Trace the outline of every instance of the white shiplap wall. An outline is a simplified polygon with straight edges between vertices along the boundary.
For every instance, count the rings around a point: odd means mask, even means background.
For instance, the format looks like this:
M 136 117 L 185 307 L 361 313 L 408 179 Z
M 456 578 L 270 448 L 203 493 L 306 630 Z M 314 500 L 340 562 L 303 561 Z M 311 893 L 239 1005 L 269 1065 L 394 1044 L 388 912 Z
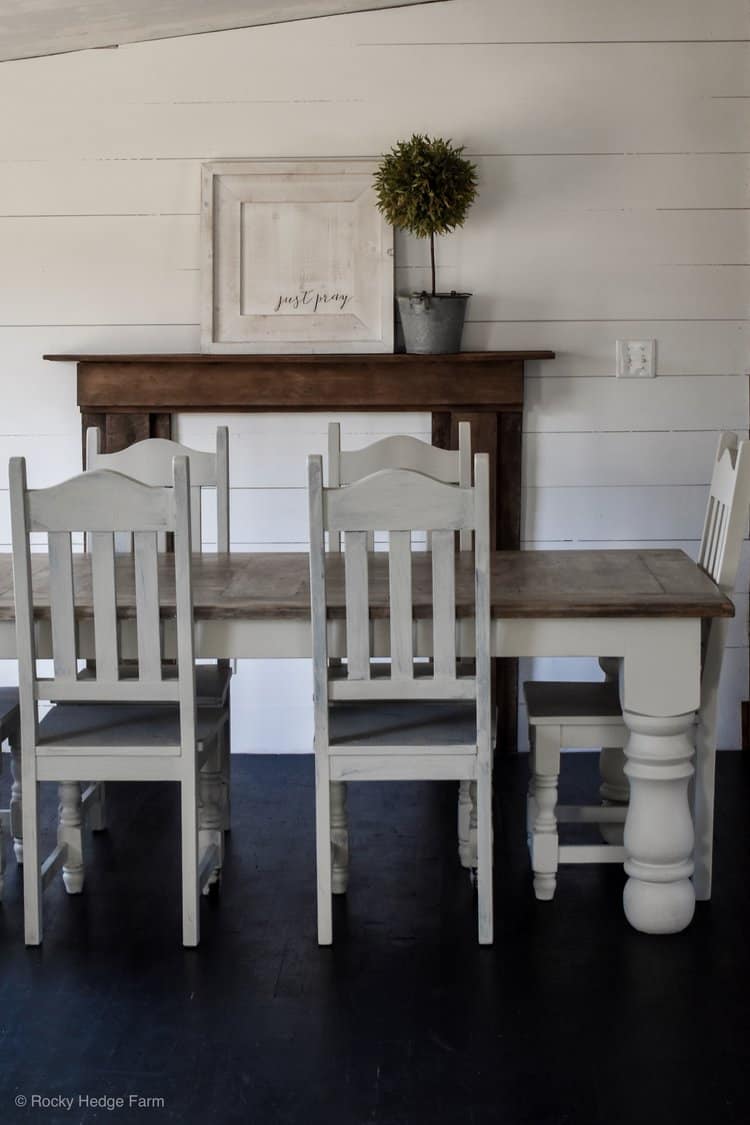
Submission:
M 526 391 L 523 538 L 527 547 L 670 542 L 695 551 L 717 429 L 746 429 L 750 277 L 750 21 L 746 0 L 569 0 L 457 0 L 447 3 L 9 63 L 0 66 L 0 490 L 7 489 L 6 458 L 23 451 L 37 485 L 77 470 L 80 450 L 73 369 L 41 362 L 43 351 L 194 351 L 198 345 L 199 166 L 202 160 L 229 157 L 376 155 L 413 130 L 444 134 L 464 143 L 479 167 L 481 195 L 465 229 L 440 244 L 443 286 L 474 291 L 464 345 L 470 348 L 550 347 L 559 353 L 555 363 L 529 365 Z M 325 447 L 323 417 L 232 416 L 233 528 L 236 545 L 301 545 L 305 540 L 304 454 Z M 306 663 L 243 665 L 243 687 L 234 694 L 236 749 L 305 750 L 311 745 L 310 677 Z M 746 551 L 723 689 L 721 740 L 728 747 L 739 743 L 739 701 L 748 694 L 747 599 L 750 553 Z M 615 338 L 657 338 L 659 377 L 652 383 L 613 380 Z M 428 417 L 360 416 L 341 418 L 350 442 L 364 443 L 397 426 L 427 436 Z M 398 286 L 422 285 L 426 264 L 423 246 L 398 240 Z M 182 439 L 209 447 L 217 418 L 184 416 L 178 424 Z M 8 544 L 7 492 L 0 491 L 0 547 Z M 590 663 L 577 662 L 563 674 L 591 675 Z M 544 661 L 535 672 L 558 675 L 561 662 Z

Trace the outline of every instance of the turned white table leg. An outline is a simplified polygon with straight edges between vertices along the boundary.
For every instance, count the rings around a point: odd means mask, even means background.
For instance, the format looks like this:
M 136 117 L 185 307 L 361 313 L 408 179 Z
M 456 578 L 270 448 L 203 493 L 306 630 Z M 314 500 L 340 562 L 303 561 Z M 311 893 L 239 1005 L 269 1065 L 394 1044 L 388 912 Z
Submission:
M 11 771 L 12 783 L 10 801 L 10 810 L 11 830 L 15 857 L 18 864 L 23 864 L 22 796 L 21 767 L 21 755 L 20 748 L 11 743 Z
M 330 783 L 330 808 L 332 871 L 331 886 L 333 894 L 342 894 L 346 892 L 348 884 L 349 853 L 348 823 L 346 802 L 347 798 L 346 782 L 335 781 Z
M 630 732 L 626 755 L 625 771 L 630 783 L 630 801 L 625 825 L 624 842 L 627 853 L 625 871 L 628 877 L 623 896 L 626 917 L 634 928 L 645 933 L 676 933 L 688 926 L 694 914 L 695 896 L 691 878 L 693 871 L 693 828 L 688 799 L 688 786 L 693 773 L 693 746 L 689 734 L 693 721 L 693 713 L 667 717 L 649 717 L 624 710 L 623 714 Z
M 63 881 L 68 895 L 81 893 L 84 883 L 84 871 L 82 849 L 82 827 L 81 788 L 79 782 L 60 782 L 58 787 L 59 799 L 58 844 L 66 844 L 67 850 L 62 870 Z

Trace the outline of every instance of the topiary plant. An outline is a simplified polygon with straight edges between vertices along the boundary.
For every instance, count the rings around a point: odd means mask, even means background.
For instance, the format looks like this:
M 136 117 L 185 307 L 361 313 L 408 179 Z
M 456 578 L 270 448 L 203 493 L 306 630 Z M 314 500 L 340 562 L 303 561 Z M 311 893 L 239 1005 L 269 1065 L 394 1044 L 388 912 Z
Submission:
M 433 297 L 436 293 L 435 235 L 446 234 L 463 225 L 470 206 L 477 196 L 476 166 L 462 156 L 464 146 L 454 147 L 450 140 L 414 134 L 410 140 L 398 142 L 383 158 L 374 175 L 374 182 L 378 208 L 391 225 L 410 232 L 419 238 L 429 238 Z

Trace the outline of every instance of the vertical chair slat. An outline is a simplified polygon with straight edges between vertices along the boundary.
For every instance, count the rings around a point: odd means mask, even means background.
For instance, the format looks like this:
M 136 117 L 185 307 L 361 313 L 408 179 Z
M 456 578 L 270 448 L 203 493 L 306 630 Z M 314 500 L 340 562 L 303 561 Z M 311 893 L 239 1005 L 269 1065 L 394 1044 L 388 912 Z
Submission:
M 413 679 L 413 631 L 411 533 L 407 531 L 391 531 L 389 537 L 389 575 L 391 675 L 393 679 Z
M 341 439 L 339 423 L 331 422 L 328 427 L 328 487 L 341 487 Z M 340 552 L 342 546 L 340 532 L 328 532 L 328 549 L 332 552 Z
M 721 564 L 721 560 L 723 556 L 726 537 L 728 519 L 727 506 L 723 503 L 719 505 L 719 515 L 715 546 L 715 551 L 710 572 L 712 577 L 716 578 Z
M 199 554 L 202 548 L 202 508 L 201 487 L 195 486 L 190 489 L 191 550 Z
M 700 566 L 706 568 L 709 547 L 711 536 L 716 505 L 716 498 L 710 493 L 708 500 L 702 533 L 699 547 L 698 562 Z
M 95 650 L 97 679 L 112 682 L 118 680 L 118 647 L 114 536 L 112 532 L 92 532 L 89 537 L 89 549 L 91 557 L 95 639 Z
M 77 679 L 76 646 L 73 579 L 70 531 L 48 532 L 48 541 L 50 576 L 50 605 L 54 669 L 56 677 L 66 680 Z
M 471 427 L 469 422 L 464 421 L 458 423 L 458 482 L 461 488 L 470 488 L 472 484 L 471 464 L 472 460 L 471 437 Z M 459 547 L 463 551 L 472 549 L 472 530 L 464 527 L 459 533 Z
M 162 678 L 157 549 L 157 539 L 155 533 L 135 532 L 134 537 L 134 553 L 139 680 L 155 681 Z
M 348 679 L 365 680 L 370 678 L 369 600 L 367 546 L 367 532 L 348 531 L 344 533 L 345 555 L 346 617 Z
M 715 569 L 721 530 L 722 514 L 722 506 L 721 502 L 715 499 L 714 502 L 714 513 L 712 522 L 711 533 L 706 563 L 706 568 L 711 575 Z
M 708 569 L 709 565 L 709 559 L 714 535 L 717 505 L 715 497 L 711 495 L 709 498 L 706 515 L 705 525 L 700 547 L 700 563 L 704 568 Z
M 217 529 L 217 551 L 222 552 L 228 552 L 230 548 L 229 475 L 228 429 L 225 425 L 217 428 L 216 471 Z
M 716 528 L 719 504 L 717 498 L 710 495 L 706 521 L 706 525 L 703 538 L 701 544 L 701 563 L 706 569 L 710 571 L 716 533 Z
M 456 673 L 455 597 L 454 536 L 452 531 L 435 531 L 432 536 L 433 614 L 433 660 L 436 678 L 454 677 Z

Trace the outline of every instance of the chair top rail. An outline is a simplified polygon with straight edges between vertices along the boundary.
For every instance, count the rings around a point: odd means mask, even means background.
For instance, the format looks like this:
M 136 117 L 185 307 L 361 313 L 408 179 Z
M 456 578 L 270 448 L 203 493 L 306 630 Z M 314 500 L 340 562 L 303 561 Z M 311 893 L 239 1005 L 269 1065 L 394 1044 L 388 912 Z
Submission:
M 370 531 L 457 530 L 476 527 L 475 499 L 473 490 L 442 483 L 420 473 L 401 469 L 386 469 L 377 472 L 344 488 L 323 490 L 323 525 L 327 531 Z
M 89 532 L 128 532 L 136 528 L 141 531 L 165 532 L 175 529 L 175 505 L 173 489 L 163 486 L 153 486 L 141 483 L 124 474 L 106 469 L 101 469 L 76 476 L 61 483 L 44 489 L 30 490 L 26 493 L 28 530 L 34 532 L 78 531 Z
M 97 427 L 89 427 L 86 434 L 87 464 L 88 469 L 110 469 L 135 478 L 145 484 L 153 486 L 172 485 L 172 461 L 175 456 L 186 456 L 190 463 L 190 478 L 192 487 L 217 487 L 217 453 L 193 449 L 172 440 L 160 438 L 147 438 L 114 453 L 99 453 L 100 432 Z
M 353 450 L 341 450 L 341 430 L 339 422 L 330 422 L 328 428 L 329 484 L 333 486 L 348 485 L 379 470 L 387 468 L 401 468 L 421 472 L 443 482 L 471 487 L 471 428 L 469 422 L 460 422 L 458 426 L 458 450 L 443 449 L 409 435 L 391 435 L 374 442 L 365 447 Z
M 349 485 L 388 466 L 419 472 L 442 482 L 455 484 L 459 482 L 459 451 L 437 448 L 409 435 L 392 435 L 379 440 L 362 449 L 340 452 L 340 484 Z

